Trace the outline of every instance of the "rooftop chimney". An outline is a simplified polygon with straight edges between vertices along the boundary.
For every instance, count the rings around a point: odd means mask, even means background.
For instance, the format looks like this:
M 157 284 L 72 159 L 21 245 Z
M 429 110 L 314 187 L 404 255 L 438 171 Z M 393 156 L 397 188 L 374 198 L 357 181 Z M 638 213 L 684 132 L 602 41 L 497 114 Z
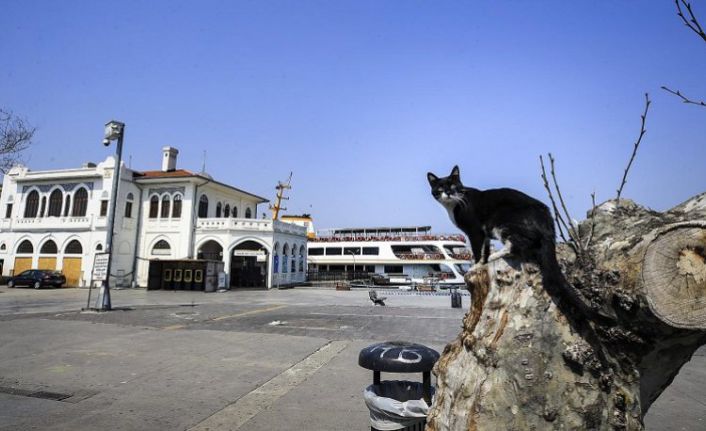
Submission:
M 167 146 L 162 148 L 163 155 L 162 158 L 162 172 L 174 171 L 176 168 L 176 164 L 178 152 L 178 149 L 171 147 Z

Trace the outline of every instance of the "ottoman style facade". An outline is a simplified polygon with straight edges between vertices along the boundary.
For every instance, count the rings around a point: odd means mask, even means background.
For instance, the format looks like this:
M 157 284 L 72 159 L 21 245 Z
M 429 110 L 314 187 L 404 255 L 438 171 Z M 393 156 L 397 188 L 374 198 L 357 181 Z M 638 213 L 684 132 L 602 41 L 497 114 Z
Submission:
M 203 290 L 207 280 L 203 262 L 222 262 L 226 287 L 270 287 L 304 283 L 306 275 L 306 228 L 277 220 L 257 219 L 258 205 L 268 201 L 264 198 L 218 181 L 207 174 L 176 168 L 178 149 L 165 146 L 162 150 L 162 169 L 142 172 L 132 170 L 122 165 L 116 212 L 111 286 L 137 286 L 164 289 Z M 41 171 L 32 171 L 23 166 L 16 166 L 5 175 L 0 200 L 0 259 L 3 276 L 15 275 L 27 269 L 44 269 L 60 271 L 65 274 L 68 286 L 87 286 L 90 281 L 95 254 L 104 252 L 111 195 L 111 181 L 115 168 L 113 156 L 98 164 L 86 163 L 82 168 Z

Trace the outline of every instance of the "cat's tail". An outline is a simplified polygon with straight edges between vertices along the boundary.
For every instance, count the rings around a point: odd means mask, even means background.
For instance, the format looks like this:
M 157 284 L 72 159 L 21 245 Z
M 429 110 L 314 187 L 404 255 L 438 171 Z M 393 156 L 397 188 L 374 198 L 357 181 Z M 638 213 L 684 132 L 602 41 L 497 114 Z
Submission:
M 607 316 L 594 309 L 584 300 L 582 296 L 573 285 L 566 280 L 556 257 L 556 248 L 553 241 L 543 241 L 539 251 L 540 255 L 538 260 L 542 274 L 543 285 L 547 292 L 557 297 L 560 302 L 568 302 L 571 307 L 577 310 L 585 316 L 601 323 L 614 323 L 614 319 Z M 568 310 L 561 310 L 565 312 Z

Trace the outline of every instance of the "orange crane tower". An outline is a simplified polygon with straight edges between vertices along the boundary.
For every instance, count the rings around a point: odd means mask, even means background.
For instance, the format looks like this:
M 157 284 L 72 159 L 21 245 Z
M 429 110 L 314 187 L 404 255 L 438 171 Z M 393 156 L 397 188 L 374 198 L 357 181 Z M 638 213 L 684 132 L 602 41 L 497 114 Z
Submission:
M 290 174 L 286 182 L 286 183 L 279 181 L 276 187 L 277 193 L 275 206 L 271 205 L 270 204 L 269 208 L 272 212 L 272 220 L 278 220 L 280 210 L 287 211 L 287 208 L 281 207 L 281 200 L 289 200 L 289 198 L 284 196 L 284 191 L 292 188 L 291 185 L 292 171 Z

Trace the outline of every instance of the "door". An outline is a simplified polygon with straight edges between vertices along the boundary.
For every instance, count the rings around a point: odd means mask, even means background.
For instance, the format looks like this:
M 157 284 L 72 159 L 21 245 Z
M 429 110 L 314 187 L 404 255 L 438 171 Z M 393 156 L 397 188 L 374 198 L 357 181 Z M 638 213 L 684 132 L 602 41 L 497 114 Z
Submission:
M 80 282 L 81 274 L 82 258 L 78 257 L 63 257 L 63 267 L 62 272 L 66 278 L 66 287 L 78 287 Z
M 57 263 L 56 257 L 40 257 L 38 263 L 38 269 L 43 270 L 55 271 L 56 269 L 56 261 Z
M 31 268 L 32 264 L 32 257 L 16 257 L 14 263 L 13 274 L 18 275 L 23 272 Z

